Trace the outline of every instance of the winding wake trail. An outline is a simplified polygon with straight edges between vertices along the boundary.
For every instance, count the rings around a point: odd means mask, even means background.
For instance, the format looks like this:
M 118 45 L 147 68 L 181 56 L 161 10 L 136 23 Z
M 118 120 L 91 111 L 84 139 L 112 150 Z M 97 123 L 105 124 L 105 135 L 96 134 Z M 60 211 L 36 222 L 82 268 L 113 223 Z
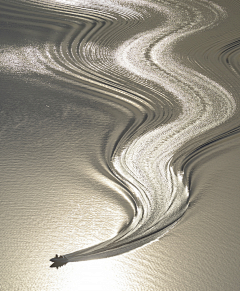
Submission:
M 112 156 L 112 169 L 116 176 L 126 184 L 131 193 L 135 206 L 135 216 L 127 228 L 120 231 L 116 237 L 103 243 L 85 250 L 66 255 L 69 261 L 74 261 L 107 257 L 123 253 L 159 238 L 171 228 L 185 212 L 188 206 L 189 191 L 187 186 L 183 182 L 184 173 L 174 168 L 174 157 L 178 154 L 178 150 L 189 140 L 226 121 L 235 112 L 235 103 L 233 97 L 223 87 L 199 73 L 184 66 L 179 58 L 173 51 L 177 43 L 193 33 L 198 33 L 215 25 L 226 15 L 223 9 L 211 2 L 200 1 L 183 3 L 179 6 L 173 1 L 160 1 L 155 4 L 143 1 L 140 5 L 145 5 L 149 9 L 153 9 L 164 15 L 167 20 L 159 27 L 136 35 L 119 46 L 115 52 L 115 60 L 120 67 L 130 73 L 130 77 L 141 84 L 149 80 L 152 86 L 163 88 L 181 103 L 182 111 L 174 121 L 167 122 L 153 129 L 149 127 L 148 131 L 129 141 L 124 147 L 117 150 Z

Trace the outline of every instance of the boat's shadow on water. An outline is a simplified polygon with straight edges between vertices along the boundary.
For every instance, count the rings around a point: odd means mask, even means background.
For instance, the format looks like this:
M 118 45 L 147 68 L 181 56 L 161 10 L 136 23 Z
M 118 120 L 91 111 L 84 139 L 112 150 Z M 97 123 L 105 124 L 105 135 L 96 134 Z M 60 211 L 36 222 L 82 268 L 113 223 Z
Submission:
M 57 262 L 53 263 L 54 264 L 50 265 L 50 268 L 57 268 L 58 270 L 59 267 L 63 267 L 62 266 L 67 264 L 69 262 L 63 263 L 55 263 Z

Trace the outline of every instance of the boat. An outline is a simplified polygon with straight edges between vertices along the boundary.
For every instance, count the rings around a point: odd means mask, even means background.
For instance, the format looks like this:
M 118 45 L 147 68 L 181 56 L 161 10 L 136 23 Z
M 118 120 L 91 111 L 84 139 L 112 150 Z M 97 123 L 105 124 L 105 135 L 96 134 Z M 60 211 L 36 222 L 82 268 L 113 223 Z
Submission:
M 59 257 L 56 253 L 56 256 L 53 258 L 49 260 L 55 264 L 50 265 L 52 266 L 50 267 L 57 267 L 57 268 L 62 266 L 68 263 L 68 259 L 64 256 L 60 255 Z

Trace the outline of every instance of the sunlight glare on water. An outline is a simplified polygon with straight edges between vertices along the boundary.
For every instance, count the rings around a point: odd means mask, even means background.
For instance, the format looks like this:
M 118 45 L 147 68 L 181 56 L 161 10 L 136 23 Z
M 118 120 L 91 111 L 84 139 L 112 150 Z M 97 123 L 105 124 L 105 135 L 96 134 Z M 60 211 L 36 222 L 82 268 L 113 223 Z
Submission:
M 76 290 L 93 291 L 91 290 L 106 291 L 119 290 L 118 285 L 118 281 L 116 278 L 118 271 L 114 264 L 114 260 L 108 259 L 91 261 L 86 262 L 69 264 L 65 268 L 54 270 L 51 276 L 55 277 L 57 284 L 61 289 L 63 291 Z

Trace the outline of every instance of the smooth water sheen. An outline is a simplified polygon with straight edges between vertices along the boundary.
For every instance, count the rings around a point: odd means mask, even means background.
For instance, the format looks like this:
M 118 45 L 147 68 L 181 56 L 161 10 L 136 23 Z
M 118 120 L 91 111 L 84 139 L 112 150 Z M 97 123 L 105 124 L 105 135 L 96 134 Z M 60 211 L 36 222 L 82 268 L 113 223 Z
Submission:
M 0 99 L 1 135 L 1 249 L 4 256 L 1 260 L 1 290 L 205 290 L 237 290 L 238 276 L 233 270 L 239 269 L 239 261 L 232 259 L 239 256 L 240 249 L 238 245 L 240 235 L 236 221 L 239 212 L 238 181 L 239 167 L 237 161 L 239 150 L 239 56 L 238 15 L 240 5 L 234 0 L 227 3 L 198 0 L 138 1 L 29 0 L 0 0 L 0 55 L 1 95 Z M 46 265 L 56 252 L 64 255 L 68 263 L 56 273 Z

